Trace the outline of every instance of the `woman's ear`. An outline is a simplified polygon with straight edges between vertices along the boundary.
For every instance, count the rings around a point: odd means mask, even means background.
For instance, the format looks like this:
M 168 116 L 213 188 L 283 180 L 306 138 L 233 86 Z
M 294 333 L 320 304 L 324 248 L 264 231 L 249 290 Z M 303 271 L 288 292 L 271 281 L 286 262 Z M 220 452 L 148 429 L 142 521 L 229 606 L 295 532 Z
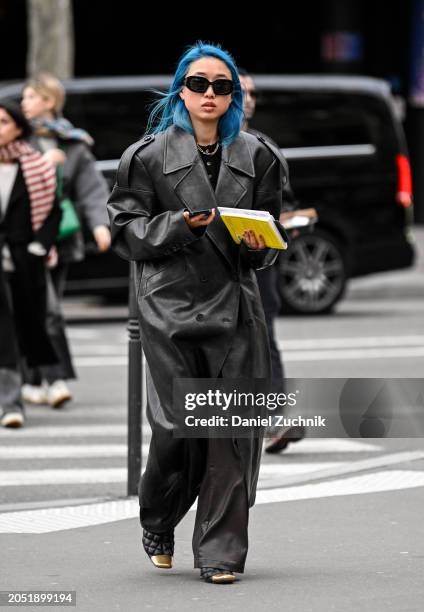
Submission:
M 180 90 L 179 95 L 179 96 L 183 101 L 184 99 L 183 90 Z
M 48 110 L 51 112 L 54 112 L 56 104 L 56 101 L 54 97 L 52 96 L 45 96 L 45 100 L 47 109 Z

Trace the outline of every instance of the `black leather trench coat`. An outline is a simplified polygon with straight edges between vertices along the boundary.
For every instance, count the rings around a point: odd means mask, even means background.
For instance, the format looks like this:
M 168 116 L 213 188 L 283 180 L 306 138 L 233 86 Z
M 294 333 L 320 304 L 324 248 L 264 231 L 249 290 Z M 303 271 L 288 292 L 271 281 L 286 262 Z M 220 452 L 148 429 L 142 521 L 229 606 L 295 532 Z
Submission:
M 191 231 L 183 217 L 183 209 L 194 211 L 220 206 L 268 210 L 278 219 L 281 208 L 285 170 L 278 152 L 253 135 L 242 132 L 230 146 L 223 148 L 220 171 L 215 193 L 210 183 L 192 135 L 174 125 L 156 136 L 147 136 L 127 149 L 121 160 L 116 183 L 108 203 L 113 247 L 121 257 L 138 262 L 137 295 L 142 343 L 148 365 L 148 415 L 152 427 L 164 435 L 173 428 L 172 377 L 190 378 L 223 376 L 229 378 L 266 378 L 270 376 L 270 359 L 266 325 L 254 270 L 272 264 L 278 252 L 274 250 L 252 251 L 233 242 L 221 219 L 217 218 L 205 229 Z M 165 449 L 182 443 L 168 438 L 162 452 L 156 443 L 157 477 L 156 482 L 142 484 L 149 490 L 145 493 L 152 503 L 178 485 L 181 475 Z M 245 466 L 246 482 L 250 495 L 249 506 L 254 504 L 262 438 L 236 441 Z

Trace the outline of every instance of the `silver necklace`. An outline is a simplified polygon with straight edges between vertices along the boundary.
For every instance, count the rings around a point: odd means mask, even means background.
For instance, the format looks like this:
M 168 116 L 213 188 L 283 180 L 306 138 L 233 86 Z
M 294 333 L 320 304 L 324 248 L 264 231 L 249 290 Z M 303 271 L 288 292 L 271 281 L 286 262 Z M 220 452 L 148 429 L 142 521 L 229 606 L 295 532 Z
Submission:
M 202 149 L 201 144 L 200 146 L 197 142 L 196 144 L 198 149 L 201 153 L 206 155 L 208 156 L 212 156 L 216 153 L 218 149 L 220 144 L 219 141 L 218 141 L 215 146 L 215 147 L 213 151 L 209 151 Z M 210 145 L 206 145 L 206 147 L 208 146 L 212 146 Z

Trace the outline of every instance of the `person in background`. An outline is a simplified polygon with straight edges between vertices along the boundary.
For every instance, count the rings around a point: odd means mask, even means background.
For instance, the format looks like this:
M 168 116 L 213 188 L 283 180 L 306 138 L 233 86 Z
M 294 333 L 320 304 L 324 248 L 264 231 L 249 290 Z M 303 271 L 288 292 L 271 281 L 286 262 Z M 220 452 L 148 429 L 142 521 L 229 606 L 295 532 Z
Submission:
M 62 111 L 65 101 L 65 91 L 61 82 L 51 74 L 43 73 L 37 77 L 28 80 L 24 87 L 21 105 L 26 118 L 30 120 L 34 130 L 34 135 L 31 141 L 34 147 L 43 153 L 43 158 L 58 166 L 63 166 L 63 195 L 70 198 L 76 209 L 77 214 L 81 217 L 91 231 L 99 251 L 104 252 L 110 248 L 110 234 L 106 209 L 106 203 L 109 193 L 107 183 L 95 165 L 95 160 L 90 150 L 93 143 L 91 136 L 83 130 L 73 127 L 71 123 L 62 116 Z M 65 330 L 65 324 L 60 303 L 63 296 L 68 268 L 71 263 L 83 260 L 85 252 L 82 233 L 78 232 L 58 243 L 59 260 L 57 266 L 48 273 L 48 304 L 47 323 L 48 331 L 59 358 L 59 363 L 51 367 L 45 367 L 31 373 L 30 384 L 25 384 L 22 391 L 25 401 L 36 404 L 47 403 L 54 407 L 58 407 L 72 398 L 71 391 L 65 381 L 76 378 Z
M 256 271 L 257 278 L 265 314 L 270 344 L 273 386 L 276 392 L 284 392 L 284 368 L 275 334 L 274 322 L 281 309 L 281 300 L 277 289 L 278 277 L 278 266 L 276 262 L 274 265 L 261 270 Z M 243 107 L 245 119 L 243 129 L 248 132 L 259 135 L 279 148 L 277 144 L 267 135 L 249 127 L 249 122 L 253 118 L 256 108 L 257 93 L 253 79 L 245 69 L 239 68 L 239 77 L 243 92 Z M 302 426 L 297 427 L 279 428 L 275 432 L 268 429 L 267 436 L 269 440 L 265 447 L 265 453 L 276 453 L 285 449 L 290 442 L 294 442 L 304 438 L 306 429 Z M 283 187 L 283 211 L 291 210 L 297 207 L 289 180 Z
M 24 359 L 31 366 L 54 364 L 58 359 L 46 331 L 46 301 L 45 260 L 55 243 L 61 216 L 61 211 L 55 194 L 56 188 L 55 167 L 27 143 L 32 129 L 16 103 L 3 100 L 0 104 L 0 425 L 7 427 L 21 427 L 24 423 L 24 409 L 21 397 L 21 380 L 20 365 Z

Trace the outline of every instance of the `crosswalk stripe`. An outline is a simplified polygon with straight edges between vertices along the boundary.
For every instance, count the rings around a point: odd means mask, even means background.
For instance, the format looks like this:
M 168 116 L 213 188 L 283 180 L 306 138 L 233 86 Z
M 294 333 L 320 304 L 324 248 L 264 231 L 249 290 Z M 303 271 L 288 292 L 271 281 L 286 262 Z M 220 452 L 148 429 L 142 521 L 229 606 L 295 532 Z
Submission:
M 45 533 L 98 525 L 128 519 L 137 519 L 139 512 L 138 499 L 127 499 L 93 504 L 4 513 L 0 515 L 0 533 Z M 339 496 L 401 490 L 424 486 L 424 472 L 412 470 L 388 470 L 324 482 L 297 486 L 258 491 L 256 498 L 256 504 L 283 502 Z M 195 503 L 190 510 L 196 510 Z
M 329 349 L 321 350 L 317 349 L 309 350 L 288 350 L 282 349 L 284 362 L 326 361 L 341 360 L 374 359 L 399 358 L 411 358 L 424 357 L 424 346 L 409 346 L 407 347 L 384 347 L 372 348 L 368 347 L 345 349 Z M 77 367 L 102 367 L 127 366 L 129 359 L 125 356 L 100 356 L 81 356 L 76 358 L 75 362 Z
M 97 357 L 77 357 L 74 361 L 77 368 L 89 367 L 126 366 L 128 362 L 128 358 L 125 356 L 118 357 L 110 356 L 99 356 Z
M 360 337 L 356 336 L 352 336 L 328 338 L 307 338 L 283 339 L 278 342 L 279 347 L 284 350 L 299 350 L 312 349 L 335 348 L 398 346 L 420 346 L 424 345 L 424 335 L 398 335 L 364 336 Z M 68 330 L 68 336 L 75 342 L 73 350 L 85 350 L 91 347 L 109 347 L 112 353 L 119 348 L 127 348 L 128 338 L 125 333 L 105 337 L 104 333 L 97 330 L 81 329 L 70 327 Z M 81 342 L 87 339 L 87 343 Z
M 316 338 L 312 339 L 290 339 L 278 341 L 278 345 L 281 350 L 300 350 L 348 348 L 382 347 L 417 346 L 424 346 L 424 335 L 407 335 L 405 336 L 383 336 L 355 337 Z
M 299 351 L 294 351 L 283 353 L 284 357 L 284 361 L 294 362 L 313 361 L 338 360 L 371 359 L 401 358 L 424 357 L 424 345 L 419 347 L 395 348 L 363 348 L 357 349 L 323 350 Z
M 290 444 L 284 452 L 284 456 L 290 454 L 299 454 L 336 453 L 346 453 L 378 452 L 384 450 L 381 445 L 374 444 L 360 440 L 347 438 L 305 438 L 294 444 Z
M 105 424 L 99 425 L 85 424 L 76 426 L 70 425 L 62 426 L 33 426 L 17 430 L 2 428 L 0 430 L 0 438 L 9 438 L 13 437 L 17 440 L 24 438 L 40 438 L 38 437 L 49 438 L 56 437 L 60 438 L 75 437 L 86 437 L 125 436 L 127 433 L 127 424 Z
M 0 449 L 0 460 L 9 459 L 39 459 L 76 458 L 111 457 L 122 457 L 127 455 L 127 445 L 123 444 L 85 445 L 58 445 L 13 446 L 5 446 Z
M 19 470 L 0 471 L 0 486 L 19 486 L 24 485 L 28 486 L 39 485 L 87 484 L 95 484 L 116 483 L 125 482 L 127 477 L 127 472 L 126 468 L 82 468 L 78 469 L 67 469 Z
M 332 468 L 336 466 L 341 466 L 346 464 L 347 462 L 343 461 L 331 462 L 318 462 L 314 461 L 313 463 L 309 463 L 305 462 L 301 463 L 261 463 L 259 477 L 264 476 L 268 478 L 283 476 L 301 474 L 306 474 L 323 469 Z
M 0 460 L 9 459 L 28 459 L 94 457 L 114 457 L 127 455 L 127 444 L 82 444 L 74 445 L 70 444 L 52 445 L 3 445 L 0 449 Z M 349 440 L 327 439 L 305 439 L 293 445 L 289 445 L 283 456 L 302 454 L 312 454 L 357 452 L 377 452 L 381 450 L 380 446 Z M 142 455 L 147 456 L 149 444 L 145 442 L 142 446 Z
M 273 465 L 280 467 L 265 467 L 261 477 L 269 478 L 269 474 L 282 477 L 285 485 L 292 485 L 311 480 L 315 480 L 345 475 L 351 473 L 379 468 L 404 462 L 418 460 L 424 457 L 424 451 L 405 451 L 357 461 L 321 462 L 294 464 L 288 464 L 282 463 Z M 123 483 L 127 477 L 127 468 L 80 468 L 78 469 L 50 469 L 14 470 L 0 471 L 0 487 L 25 485 L 30 486 L 36 485 L 85 484 Z
M 78 484 L 93 484 L 116 483 L 126 482 L 127 476 L 127 468 L 89 468 L 67 469 L 46 469 L 16 470 L 0 471 L 0 486 L 20 486 Z M 273 465 L 267 464 L 262 465 L 260 474 L 265 475 L 275 475 L 284 476 L 300 474 L 307 474 L 321 470 L 343 465 L 346 462 L 315 462 L 313 463 L 305 463 L 293 465 L 281 464 L 277 464 Z
M 424 486 L 424 472 L 411 470 L 389 470 L 348 477 L 343 479 L 271 489 L 257 490 L 256 503 L 261 504 L 266 503 L 285 502 L 304 499 L 311 499 L 319 497 L 326 497 L 369 493 L 403 489 Z
M 82 444 L 80 445 L 55 445 L 13 446 L 4 446 L 0 448 L 0 460 L 43 459 L 74 458 L 127 457 L 127 444 L 116 444 L 90 445 Z M 142 444 L 142 454 L 146 456 L 149 448 L 149 444 Z

